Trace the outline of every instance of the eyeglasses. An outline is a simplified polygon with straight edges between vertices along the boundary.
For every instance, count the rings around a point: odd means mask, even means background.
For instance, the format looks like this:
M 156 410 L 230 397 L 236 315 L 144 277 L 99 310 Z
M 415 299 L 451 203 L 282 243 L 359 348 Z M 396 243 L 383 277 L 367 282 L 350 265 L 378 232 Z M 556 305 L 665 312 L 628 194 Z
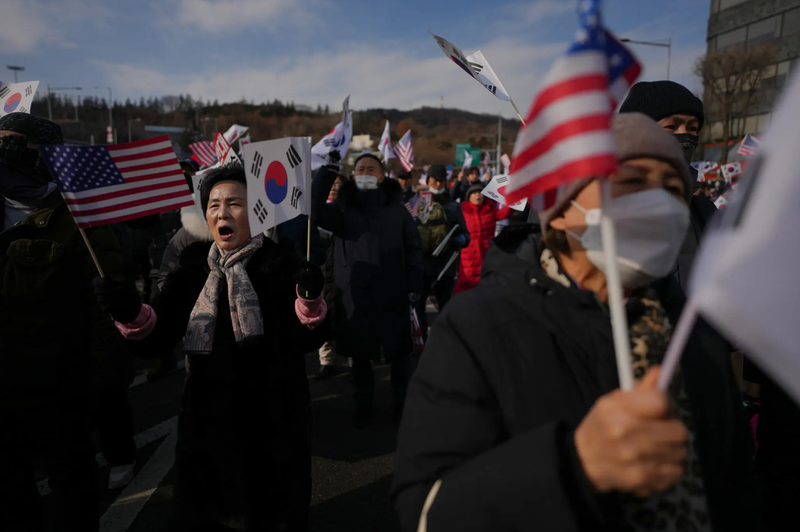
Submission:
M 8 135 L 0 137 L 0 147 L 4 148 L 17 147 L 27 147 L 28 142 L 28 138 L 22 135 Z

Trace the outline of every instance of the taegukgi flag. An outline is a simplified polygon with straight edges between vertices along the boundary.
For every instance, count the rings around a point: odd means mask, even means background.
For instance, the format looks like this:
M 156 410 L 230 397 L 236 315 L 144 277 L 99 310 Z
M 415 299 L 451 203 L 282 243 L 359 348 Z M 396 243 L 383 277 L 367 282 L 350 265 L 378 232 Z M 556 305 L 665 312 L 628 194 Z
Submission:
M 311 170 L 315 170 L 323 166 L 327 163 L 328 156 L 331 151 L 338 151 L 341 159 L 344 160 L 348 152 L 353 133 L 352 113 L 348 113 L 347 125 L 343 128 L 343 122 L 339 123 L 312 148 Z
M 220 164 L 223 165 L 233 162 L 238 162 L 239 158 L 232 149 L 231 145 L 223 135 L 218 132 L 215 137 L 214 144 L 215 153 Z
M 472 66 L 464 53 L 456 46 L 447 40 L 431 33 L 431 34 L 446 56 L 452 60 L 455 64 L 474 79 L 482 83 L 479 76 Z
M 247 190 L 250 228 L 253 235 L 261 233 L 302 214 L 310 216 L 311 174 L 311 142 L 309 137 L 293 137 L 247 144 L 243 148 L 244 165 L 248 183 Z
M 234 144 L 234 142 L 246 133 L 249 129 L 249 127 L 236 124 L 234 124 L 223 135 L 229 144 Z
M 389 122 L 387 119 L 385 126 L 385 128 L 379 143 L 378 149 L 384 161 L 384 162 L 395 157 L 394 151 L 391 145 L 390 136 L 390 129 Z
M 39 81 L 33 81 L 21 83 L 8 83 L 0 81 L 0 117 L 15 112 L 30 113 L 30 108 L 38 87 Z
M 512 99 L 494 71 L 484 56 L 481 50 L 478 50 L 466 57 L 467 61 L 478 76 L 477 80 L 491 93 L 501 100 L 510 102 Z

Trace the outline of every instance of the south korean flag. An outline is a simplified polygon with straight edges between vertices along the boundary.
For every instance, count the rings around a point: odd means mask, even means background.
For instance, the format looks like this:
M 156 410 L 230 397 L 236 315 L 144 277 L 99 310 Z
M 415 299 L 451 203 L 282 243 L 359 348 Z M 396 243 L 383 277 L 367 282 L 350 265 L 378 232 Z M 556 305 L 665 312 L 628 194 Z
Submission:
M 307 137 L 293 137 L 247 144 L 243 146 L 243 157 L 247 180 L 248 205 L 251 234 L 256 235 L 303 214 L 310 215 L 311 207 L 311 139 Z

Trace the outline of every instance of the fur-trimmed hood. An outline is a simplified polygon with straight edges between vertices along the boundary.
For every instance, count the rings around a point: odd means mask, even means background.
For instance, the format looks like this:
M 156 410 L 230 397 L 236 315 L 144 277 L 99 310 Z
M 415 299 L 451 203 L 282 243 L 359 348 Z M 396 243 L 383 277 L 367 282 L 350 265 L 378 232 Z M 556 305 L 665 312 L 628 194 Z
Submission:
M 210 230 L 206 221 L 200 214 L 196 206 L 193 205 L 182 208 L 180 214 L 183 229 L 193 237 L 205 241 L 212 241 L 213 239 Z

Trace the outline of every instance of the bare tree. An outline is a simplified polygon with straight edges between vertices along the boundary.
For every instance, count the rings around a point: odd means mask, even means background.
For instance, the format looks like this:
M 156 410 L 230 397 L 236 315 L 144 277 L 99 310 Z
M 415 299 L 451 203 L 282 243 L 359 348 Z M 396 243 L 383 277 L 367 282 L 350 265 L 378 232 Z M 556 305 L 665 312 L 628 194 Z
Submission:
M 769 68 L 777 61 L 777 51 L 772 44 L 761 44 L 746 49 L 738 46 L 730 47 L 723 50 L 711 52 L 697 59 L 693 68 L 694 73 L 702 80 L 705 92 L 705 110 L 707 122 L 712 124 L 718 122 L 722 124 L 721 138 L 712 140 L 721 140 L 723 147 L 721 165 L 727 162 L 729 141 L 744 136 L 746 121 L 752 107 L 758 101 L 760 86 Z

